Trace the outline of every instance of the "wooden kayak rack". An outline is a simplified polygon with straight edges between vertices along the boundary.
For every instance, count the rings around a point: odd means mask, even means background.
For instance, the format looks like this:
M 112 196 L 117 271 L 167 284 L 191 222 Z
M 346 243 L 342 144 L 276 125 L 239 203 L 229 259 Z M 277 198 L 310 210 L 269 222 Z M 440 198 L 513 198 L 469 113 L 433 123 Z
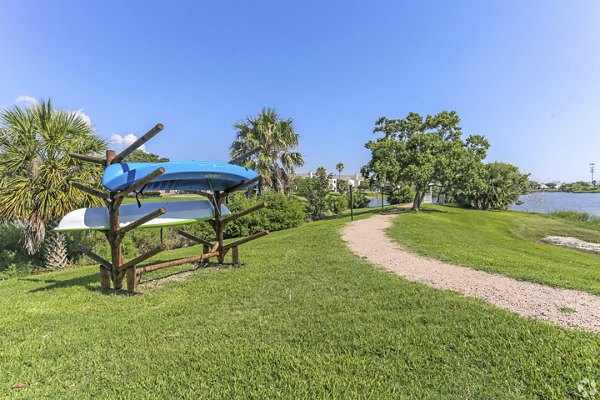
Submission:
M 229 194 L 239 190 L 243 190 L 259 181 L 260 177 L 241 182 L 223 191 L 195 191 L 207 197 L 214 207 L 214 218 L 208 221 L 215 233 L 215 241 L 213 242 L 197 237 L 181 230 L 176 232 L 194 242 L 203 246 L 203 251 L 199 255 L 167 261 L 161 261 L 139 266 L 143 262 L 165 250 L 166 246 L 162 244 L 147 252 L 128 261 L 123 258 L 122 243 L 125 234 L 168 211 L 164 208 L 160 208 L 125 226 L 120 228 L 119 209 L 125 197 L 130 194 L 139 191 L 148 183 L 165 172 L 161 166 L 148 175 L 134 182 L 127 188 L 117 191 L 104 192 L 73 182 L 71 186 L 104 200 L 109 212 L 109 229 L 104 233 L 111 248 L 111 261 L 106 260 L 80 243 L 78 250 L 100 264 L 100 282 L 103 290 L 112 290 L 121 291 L 124 277 L 126 277 L 128 293 L 136 293 L 141 273 L 156 271 L 161 269 L 188 263 L 199 263 L 203 266 L 216 265 L 224 265 L 225 256 L 231 249 L 232 259 L 231 265 L 240 265 L 238 246 L 267 235 L 268 231 L 260 232 L 224 245 L 224 231 L 227 225 L 241 217 L 266 207 L 266 203 L 261 203 L 237 214 L 223 217 L 221 213 L 221 206 Z M 123 162 L 125 158 L 165 128 L 159 123 L 120 153 L 110 150 L 106 151 L 106 158 L 70 153 L 70 156 L 79 160 L 97 164 L 105 168 L 112 164 Z M 258 147 L 241 156 L 229 161 L 230 164 L 240 164 L 262 148 Z M 218 263 L 212 263 L 210 258 L 216 258 Z

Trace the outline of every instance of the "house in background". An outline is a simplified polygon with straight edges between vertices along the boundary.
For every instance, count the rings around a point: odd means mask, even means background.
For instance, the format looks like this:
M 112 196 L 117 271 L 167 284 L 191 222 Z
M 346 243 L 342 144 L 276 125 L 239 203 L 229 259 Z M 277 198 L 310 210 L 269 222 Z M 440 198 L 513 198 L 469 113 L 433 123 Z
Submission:
M 336 191 L 338 179 L 342 181 L 347 181 L 350 186 L 358 187 L 365 179 L 361 174 L 357 173 L 353 175 L 345 175 L 343 174 L 338 177 L 338 175 L 334 173 L 328 173 L 329 179 L 328 177 L 329 186 L 332 191 Z M 301 173 L 296 175 L 303 178 L 311 178 L 315 175 L 311 170 L 307 173 Z

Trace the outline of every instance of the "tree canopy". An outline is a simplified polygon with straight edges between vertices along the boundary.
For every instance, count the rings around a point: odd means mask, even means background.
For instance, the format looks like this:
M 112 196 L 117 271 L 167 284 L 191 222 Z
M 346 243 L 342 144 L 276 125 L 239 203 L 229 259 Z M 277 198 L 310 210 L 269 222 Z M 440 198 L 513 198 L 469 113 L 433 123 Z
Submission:
M 101 200 L 77 189 L 71 188 L 70 183 L 75 181 L 91 187 L 97 186 L 101 179 L 102 170 L 96 166 L 81 162 L 68 156 L 69 152 L 100 155 L 106 148 L 106 142 L 95 135 L 92 126 L 76 112 L 71 112 L 55 109 L 49 99 L 29 108 L 13 107 L 1 112 L 0 145 L 0 217 L 3 221 L 22 223 L 26 229 L 25 242 L 27 250 L 31 253 L 36 252 L 45 238 L 47 226 L 74 209 L 102 205 Z
M 294 173 L 295 168 L 303 165 L 304 161 L 300 153 L 292 150 L 298 146 L 299 140 L 299 134 L 294 130 L 292 118 L 284 119 L 274 109 L 265 108 L 255 117 L 249 117 L 233 125 L 237 131 L 235 140 L 231 146 L 231 157 L 236 158 L 261 145 L 263 149 L 246 160 L 245 166 L 255 170 L 261 175 L 260 191 L 264 188 L 276 190 L 282 192 L 286 190 L 290 175 Z
M 519 196 L 527 191 L 530 184 L 527 174 L 522 174 L 516 166 L 507 163 L 499 162 L 492 162 L 485 165 L 479 184 L 480 186 L 464 197 L 464 201 L 469 205 L 484 210 L 496 210 L 505 209 L 518 200 Z
M 484 164 L 484 160 L 490 145 L 485 137 L 477 134 L 468 136 L 464 139 L 459 117 L 455 111 L 444 111 L 437 114 L 424 117 L 416 113 L 409 113 L 404 119 L 390 119 L 383 117 L 376 121 L 374 133 L 382 133 L 383 137 L 370 141 L 365 145 L 371 152 L 371 161 L 360 170 L 364 176 L 372 181 L 395 186 L 409 183 L 414 189 L 413 209 L 418 210 L 424 195 L 432 184 L 439 187 L 439 192 L 450 198 L 482 209 L 494 209 L 505 208 L 527 189 L 528 176 L 520 173 L 517 167 L 504 163 Z
M 438 184 L 448 191 L 455 189 L 459 184 L 471 179 L 470 165 L 480 163 L 485 157 L 489 144 L 483 136 L 477 135 L 470 136 L 463 142 L 459 116 L 453 111 L 444 111 L 436 115 L 423 117 L 417 113 L 410 112 L 404 119 L 390 119 L 383 117 L 376 121 L 374 133 L 382 133 L 383 137 L 370 141 L 365 145 L 371 152 L 372 158 L 361 170 L 364 176 L 373 180 L 395 186 L 405 183 L 412 185 L 415 190 L 413 209 L 418 210 L 423 197 L 432 183 Z
M 126 161 L 131 162 L 167 162 L 171 160 L 168 158 L 162 157 L 156 154 L 148 152 L 143 151 L 138 149 L 128 156 L 127 155 Z

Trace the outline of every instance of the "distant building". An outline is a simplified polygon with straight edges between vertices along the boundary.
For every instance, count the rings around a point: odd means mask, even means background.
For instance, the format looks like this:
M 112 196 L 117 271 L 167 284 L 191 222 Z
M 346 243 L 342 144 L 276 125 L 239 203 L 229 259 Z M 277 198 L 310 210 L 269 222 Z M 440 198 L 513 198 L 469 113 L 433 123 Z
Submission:
M 339 178 L 337 174 L 332 173 L 328 180 L 330 189 L 333 191 L 336 191 L 338 179 L 342 181 L 347 181 L 348 185 L 352 185 L 353 187 L 357 187 L 366 179 L 358 173 L 351 175 L 345 175 L 343 174 L 339 176 Z M 315 174 L 311 171 L 305 174 L 295 174 L 298 176 L 304 178 L 312 178 Z

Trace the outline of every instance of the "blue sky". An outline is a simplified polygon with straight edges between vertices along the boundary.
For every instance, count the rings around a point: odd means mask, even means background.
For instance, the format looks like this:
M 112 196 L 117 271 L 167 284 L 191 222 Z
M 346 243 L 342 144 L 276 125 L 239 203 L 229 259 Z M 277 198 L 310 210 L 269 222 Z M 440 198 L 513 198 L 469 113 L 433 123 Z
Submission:
M 51 98 L 57 106 L 87 113 L 101 136 L 141 134 L 158 122 L 164 123 L 165 131 L 148 144 L 147 150 L 175 159 L 228 159 L 228 148 L 234 137 L 233 123 L 268 106 L 276 108 L 282 116 L 293 118 L 306 162 L 303 172 L 322 165 L 332 171 L 337 161 L 346 164 L 345 173 L 355 173 L 370 157 L 363 144 L 374 137 L 372 130 L 377 117 L 401 118 L 411 111 L 428 114 L 455 109 L 461 117 L 464 133 L 483 133 L 493 144 L 487 160 L 512 162 L 539 180 L 588 180 L 590 162 L 597 162 L 600 176 L 600 3 L 595 1 L 327 1 L 220 1 L 216 2 L 84 1 L 74 2 L 21 0 L 0 2 L 0 106 L 12 106 L 18 97 Z

